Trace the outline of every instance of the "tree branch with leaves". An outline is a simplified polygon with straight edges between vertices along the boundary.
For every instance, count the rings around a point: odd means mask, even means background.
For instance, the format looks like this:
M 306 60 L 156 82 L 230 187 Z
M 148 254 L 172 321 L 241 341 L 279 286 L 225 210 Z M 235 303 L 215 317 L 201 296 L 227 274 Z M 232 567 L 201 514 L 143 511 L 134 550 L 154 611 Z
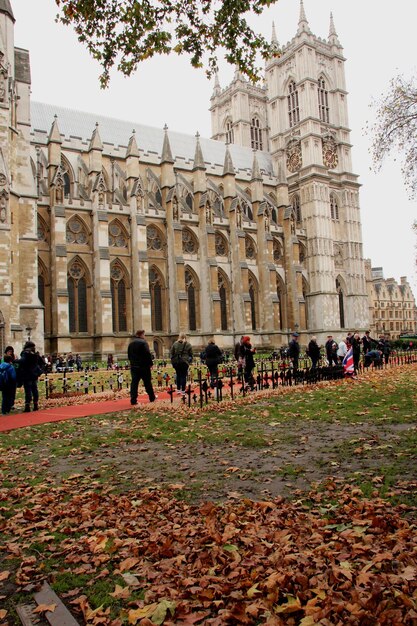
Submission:
M 257 66 L 258 54 L 264 59 L 277 53 L 269 43 L 249 26 L 247 19 L 249 13 L 259 14 L 277 0 L 197 0 L 55 0 L 59 10 L 57 21 L 73 27 L 79 39 L 102 67 L 103 71 L 100 77 L 101 86 L 108 87 L 111 70 L 115 67 L 126 76 L 130 76 L 143 61 L 158 54 L 191 54 L 191 65 L 198 68 L 205 66 L 209 78 L 217 69 L 219 51 L 223 50 L 226 60 L 235 65 L 250 79 L 255 80 L 260 76 L 260 70 Z
M 415 197 L 417 190 L 417 92 L 416 77 L 406 80 L 401 74 L 391 80 L 389 90 L 381 99 L 373 105 L 376 109 L 376 122 L 367 129 L 372 135 L 371 153 L 372 153 L 374 169 L 379 171 L 386 156 L 390 154 L 399 154 L 402 160 L 402 171 L 405 183 L 411 198 Z

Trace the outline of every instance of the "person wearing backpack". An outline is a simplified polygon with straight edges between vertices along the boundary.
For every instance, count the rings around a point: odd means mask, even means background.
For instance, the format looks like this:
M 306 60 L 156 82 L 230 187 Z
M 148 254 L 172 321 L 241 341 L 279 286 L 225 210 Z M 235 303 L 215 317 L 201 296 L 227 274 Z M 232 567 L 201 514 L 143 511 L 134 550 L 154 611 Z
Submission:
M 175 370 L 176 374 L 177 394 L 181 395 L 185 395 L 185 391 L 187 378 L 188 369 L 193 357 L 191 344 L 186 341 L 186 333 L 180 333 L 177 341 L 172 345 L 170 354 L 171 358 L 171 362 Z
M 22 380 L 25 394 L 25 405 L 24 412 L 30 412 L 32 399 L 33 399 L 33 411 L 38 411 L 38 405 L 39 396 L 38 387 L 38 379 L 40 375 L 44 373 L 44 364 L 38 352 L 35 351 L 35 344 L 31 341 L 27 341 L 24 346 L 18 361 L 19 369 L 19 376 Z
M 2 414 L 5 415 L 9 414 L 14 404 L 16 389 L 16 371 L 13 365 L 13 357 L 7 354 L 6 353 L 0 365 L 0 388 L 2 392 Z

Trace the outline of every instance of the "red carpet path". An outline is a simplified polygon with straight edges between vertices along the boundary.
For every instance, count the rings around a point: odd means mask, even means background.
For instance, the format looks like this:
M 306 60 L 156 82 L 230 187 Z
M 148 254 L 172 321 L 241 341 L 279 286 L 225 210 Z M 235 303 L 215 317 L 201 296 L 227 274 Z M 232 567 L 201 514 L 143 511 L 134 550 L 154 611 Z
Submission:
M 0 415 L 0 432 L 4 432 L 28 426 L 79 418 L 90 416 L 116 412 L 124 410 L 139 410 L 141 404 L 147 404 L 149 401 L 147 394 L 138 397 L 138 405 L 134 407 L 130 406 L 130 397 L 115 400 L 92 402 L 82 405 L 71 405 L 41 410 L 27 413 L 13 412 L 8 415 Z M 170 400 L 169 394 L 165 392 L 158 392 L 158 398 L 155 402 Z

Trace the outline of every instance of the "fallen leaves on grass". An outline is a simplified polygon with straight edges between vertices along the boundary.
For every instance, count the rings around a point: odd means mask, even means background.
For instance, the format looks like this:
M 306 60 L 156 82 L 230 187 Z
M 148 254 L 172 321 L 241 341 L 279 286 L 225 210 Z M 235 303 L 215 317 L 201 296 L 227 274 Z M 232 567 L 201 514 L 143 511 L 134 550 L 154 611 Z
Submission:
M 195 507 L 175 499 L 173 492 L 148 488 L 119 495 L 106 486 L 95 492 L 82 484 L 75 493 L 72 485 L 32 490 L 20 484 L 2 491 L 4 521 L 3 531 L 14 540 L 6 544 L 1 555 L 6 563 L 22 556 L 13 581 L 20 587 L 44 579 L 49 560 L 60 558 L 59 567 L 55 566 L 49 577 L 52 586 L 66 575 L 79 573 L 88 578 L 81 595 L 73 599 L 77 589 L 66 591 L 72 607 L 83 615 L 86 623 L 113 626 L 124 623 L 173 626 L 202 623 L 215 626 L 233 624 L 304 625 L 377 623 L 384 626 L 413 624 L 417 614 L 417 533 L 414 525 L 403 516 L 408 507 L 394 507 L 381 499 L 365 500 L 358 488 L 339 488 L 331 481 L 324 492 L 311 492 L 305 502 L 286 502 L 281 497 L 260 503 L 245 499 L 217 505 L 210 502 Z M 95 606 L 93 588 L 98 579 L 111 581 L 107 601 Z M 143 593 L 141 600 L 134 594 L 139 584 Z M 26 504 L 20 510 L 12 507 L 17 501 Z M 52 611 L 52 606 L 41 606 L 39 612 Z M 34 544 L 37 548 L 37 558 L 32 556 Z

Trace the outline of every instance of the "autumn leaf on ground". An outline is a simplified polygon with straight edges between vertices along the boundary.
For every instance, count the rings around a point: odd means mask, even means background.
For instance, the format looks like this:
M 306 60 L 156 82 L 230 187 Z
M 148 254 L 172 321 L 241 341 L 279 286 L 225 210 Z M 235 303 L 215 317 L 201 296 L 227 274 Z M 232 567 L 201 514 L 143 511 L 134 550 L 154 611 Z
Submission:
M 52 604 L 48 605 L 44 604 L 40 604 L 37 608 L 32 611 L 35 613 L 54 612 L 57 606 L 56 604 Z

